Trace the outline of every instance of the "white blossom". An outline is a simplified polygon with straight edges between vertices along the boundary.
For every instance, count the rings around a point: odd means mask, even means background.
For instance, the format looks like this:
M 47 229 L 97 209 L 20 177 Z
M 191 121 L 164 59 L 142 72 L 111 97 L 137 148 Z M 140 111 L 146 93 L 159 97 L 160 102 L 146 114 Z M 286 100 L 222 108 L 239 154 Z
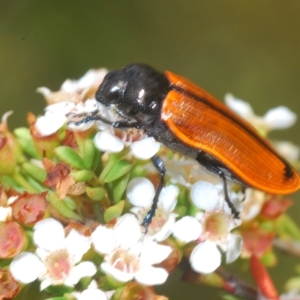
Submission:
M 242 240 L 241 236 L 231 233 L 231 230 L 241 224 L 240 220 L 234 219 L 223 211 L 213 211 L 215 212 L 197 213 L 196 217 L 186 216 L 175 223 L 173 235 L 182 245 L 196 240 L 197 244 L 190 255 L 190 262 L 191 266 L 196 272 L 203 273 L 210 273 L 216 270 L 221 264 L 222 253 L 226 253 L 226 262 L 231 263 L 239 257 L 242 249 Z
M 89 249 L 92 241 L 91 238 L 83 236 L 73 229 L 66 238 L 63 226 L 58 221 L 51 219 L 45 219 L 37 223 L 34 227 L 33 241 L 37 245 L 36 254 L 26 252 L 22 252 L 14 258 L 10 266 L 10 271 L 16 279 L 23 283 L 28 283 L 33 281 L 38 278 L 41 282 L 41 291 L 50 285 L 59 285 L 74 286 L 82 277 L 93 276 L 96 272 L 96 266 L 90 261 L 80 262 L 83 256 Z
M 253 110 L 250 105 L 250 104 L 240 99 L 236 98 L 231 94 L 225 94 L 225 101 L 228 106 L 239 115 L 243 117 L 255 127 L 263 133 L 276 129 L 284 129 L 292 126 L 296 121 L 297 115 L 290 110 L 284 106 L 279 106 L 275 108 L 270 109 L 263 117 L 257 116 L 254 114 Z
M 176 206 L 179 190 L 177 186 L 171 185 L 170 186 L 164 187 L 160 193 L 157 208 L 148 229 L 146 237 L 158 241 L 162 241 L 171 235 L 175 221 L 177 215 L 173 211 Z M 128 185 L 127 190 L 127 196 L 131 204 L 135 206 L 131 210 L 138 218 L 141 224 L 146 216 L 150 209 L 155 195 L 155 189 L 153 185 L 147 178 L 138 177 L 131 180 Z
M 114 228 L 108 228 L 101 225 L 92 233 L 92 237 L 95 249 L 100 253 L 105 255 L 104 260 L 100 267 L 106 273 L 112 276 L 117 280 L 123 282 L 127 282 L 134 279 L 138 282 L 145 285 L 155 285 L 164 283 L 168 277 L 168 273 L 165 269 L 158 267 L 154 267 L 153 265 L 161 262 L 166 259 L 171 252 L 171 248 L 168 246 L 160 245 L 153 241 L 145 241 L 139 222 L 133 214 L 126 214 L 120 218 Z

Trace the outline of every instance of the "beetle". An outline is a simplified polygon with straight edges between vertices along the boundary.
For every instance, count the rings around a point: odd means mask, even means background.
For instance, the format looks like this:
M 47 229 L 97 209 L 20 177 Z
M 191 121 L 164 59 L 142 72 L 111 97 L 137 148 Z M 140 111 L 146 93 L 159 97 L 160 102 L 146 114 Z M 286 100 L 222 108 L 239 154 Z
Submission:
M 268 193 L 279 194 L 288 194 L 300 189 L 300 177 L 296 170 L 282 157 L 278 154 L 267 140 L 261 136 L 254 127 L 200 87 L 188 80 L 169 71 L 161 73 L 146 65 L 138 63 L 129 65 L 121 69 L 112 71 L 107 74 L 96 92 L 96 100 L 101 103 L 112 108 L 123 120 L 112 122 L 105 119 L 95 112 L 74 124 L 79 124 L 94 120 L 100 120 L 117 128 L 133 128 L 142 129 L 147 135 L 152 137 L 169 148 L 194 159 L 208 170 L 220 177 L 223 181 L 225 199 L 235 217 L 239 214 L 230 201 L 227 188 L 227 179 L 234 181 L 245 187 L 252 187 Z M 147 228 L 155 214 L 159 195 L 163 187 L 166 170 L 163 161 L 155 154 L 151 159 L 160 175 L 160 182 L 156 191 L 152 206 L 142 223 Z

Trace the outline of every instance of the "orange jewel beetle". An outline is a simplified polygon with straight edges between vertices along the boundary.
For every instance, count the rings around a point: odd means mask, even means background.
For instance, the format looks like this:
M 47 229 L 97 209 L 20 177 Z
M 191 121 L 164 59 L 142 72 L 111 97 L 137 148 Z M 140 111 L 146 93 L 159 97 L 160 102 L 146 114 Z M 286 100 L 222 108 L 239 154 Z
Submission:
M 169 148 L 179 152 L 194 159 L 209 171 L 217 175 L 223 180 L 225 198 L 236 218 L 238 213 L 230 201 L 228 194 L 226 180 L 229 179 L 239 183 L 245 187 L 252 187 L 272 194 L 288 194 L 300 189 L 300 176 L 291 165 L 275 151 L 268 141 L 259 134 L 255 128 L 205 91 L 190 81 L 169 71 L 161 73 L 144 64 L 131 64 L 119 70 L 112 71 L 107 74 L 96 93 L 96 100 L 103 104 L 112 108 L 121 117 L 123 121 L 112 122 L 105 119 L 95 112 L 75 124 L 79 124 L 94 120 L 100 120 L 117 128 L 136 128 L 144 130 L 144 132 Z M 145 227 L 149 225 L 157 207 L 158 197 L 164 184 L 165 168 L 163 161 L 156 155 L 151 159 L 160 174 L 160 183 L 156 191 L 152 206 L 142 223 Z

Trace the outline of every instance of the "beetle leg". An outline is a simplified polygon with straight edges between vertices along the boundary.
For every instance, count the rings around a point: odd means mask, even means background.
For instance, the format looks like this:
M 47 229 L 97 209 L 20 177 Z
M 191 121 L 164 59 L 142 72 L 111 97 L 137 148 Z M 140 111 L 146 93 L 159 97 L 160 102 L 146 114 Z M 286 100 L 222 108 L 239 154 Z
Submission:
M 90 113 L 79 113 L 81 114 L 70 113 L 66 114 L 67 119 L 68 118 L 82 118 L 82 119 L 78 121 L 72 120 L 68 121 L 68 124 L 75 124 L 76 126 L 93 121 L 101 121 L 106 124 L 111 125 L 115 128 L 124 128 L 122 129 L 129 128 L 135 128 L 139 129 L 142 127 L 140 123 L 135 121 L 133 122 L 121 121 L 117 121 L 113 122 L 106 119 L 99 115 L 99 112 L 100 111 L 96 110 Z
M 241 187 L 241 192 L 243 196 L 243 199 L 242 197 L 241 202 L 244 202 L 246 198 L 246 187 L 244 186 Z
M 164 163 L 161 159 L 161 158 L 156 155 L 154 155 L 151 159 L 155 167 L 158 171 L 160 175 L 160 181 L 153 200 L 152 205 L 150 209 L 145 217 L 142 222 L 141 225 L 145 227 L 145 233 L 147 233 L 148 227 L 151 223 L 152 219 L 155 215 L 155 213 L 157 206 L 159 198 L 159 196 L 164 185 L 164 179 L 166 171 Z
M 98 110 L 96 110 L 90 113 L 78 113 L 80 114 L 70 113 L 66 114 L 67 119 L 68 118 L 72 118 L 73 120 L 72 120 L 68 121 L 68 124 L 74 124 L 77 126 L 93 121 L 101 121 L 106 124 L 111 125 L 115 124 L 114 123 L 114 122 L 108 120 L 100 116 Z M 74 120 L 77 118 L 82 118 L 82 119 L 78 121 Z
M 225 201 L 226 201 L 228 205 L 231 210 L 231 211 L 235 218 L 239 218 L 239 213 L 234 206 L 229 197 L 227 183 L 226 177 L 224 173 L 225 172 L 220 171 L 218 175 L 223 181 L 223 186 Z
M 121 128 L 123 129 L 128 128 L 132 128 L 141 129 L 142 127 L 140 123 L 138 122 L 130 122 L 132 123 L 125 121 L 115 121 L 117 122 L 113 122 L 112 125 L 115 128 Z

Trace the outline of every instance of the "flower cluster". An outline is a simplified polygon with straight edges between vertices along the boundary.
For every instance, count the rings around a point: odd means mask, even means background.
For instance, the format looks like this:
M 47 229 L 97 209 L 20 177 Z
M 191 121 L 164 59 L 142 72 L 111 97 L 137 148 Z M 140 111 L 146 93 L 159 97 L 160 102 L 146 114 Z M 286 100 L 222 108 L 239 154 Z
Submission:
M 121 119 L 118 115 L 95 100 L 94 95 L 107 70 L 91 70 L 79 80 L 67 80 L 56 93 L 44 87 L 38 89 L 48 102 L 43 116 L 28 115 L 29 128 L 18 128 L 11 134 L 6 125 L 7 113 L 3 118 L 0 127 L 1 134 L 0 163 L 0 253 L 1 265 L 0 296 L 9 299 L 24 291 L 23 287 L 35 281 L 39 282 L 39 288 L 52 296 L 64 296 L 69 299 L 129 299 L 137 294 L 144 299 L 151 299 L 157 296 L 152 286 L 163 284 L 182 259 L 188 259 L 192 271 L 201 275 L 201 282 L 208 282 L 205 278 L 228 263 L 234 262 L 241 256 L 246 259 L 254 255 L 270 266 L 275 264 L 276 258 L 272 250 L 273 237 L 288 234 L 293 238 L 298 238 L 298 230 L 295 226 L 284 231 L 290 221 L 284 213 L 292 203 L 290 199 L 283 199 L 251 189 L 244 192 L 237 184 L 227 181 L 228 195 L 232 204 L 241 217 L 234 216 L 226 198 L 223 180 L 202 169 L 190 159 L 172 152 L 140 130 L 134 129 L 120 130 L 93 118 L 96 114 L 111 122 Z M 248 104 L 230 95 L 226 95 L 227 105 L 252 123 L 265 135 L 272 129 L 290 127 L 295 121 L 297 116 L 283 106 L 269 111 L 264 117 L 256 117 Z M 160 178 L 150 160 L 156 153 L 163 159 L 167 170 L 165 186 L 161 191 L 154 217 L 147 228 L 141 225 L 151 208 Z M 287 142 L 274 145 L 294 165 L 298 162 L 299 149 Z M 220 278 L 209 281 L 216 286 Z

